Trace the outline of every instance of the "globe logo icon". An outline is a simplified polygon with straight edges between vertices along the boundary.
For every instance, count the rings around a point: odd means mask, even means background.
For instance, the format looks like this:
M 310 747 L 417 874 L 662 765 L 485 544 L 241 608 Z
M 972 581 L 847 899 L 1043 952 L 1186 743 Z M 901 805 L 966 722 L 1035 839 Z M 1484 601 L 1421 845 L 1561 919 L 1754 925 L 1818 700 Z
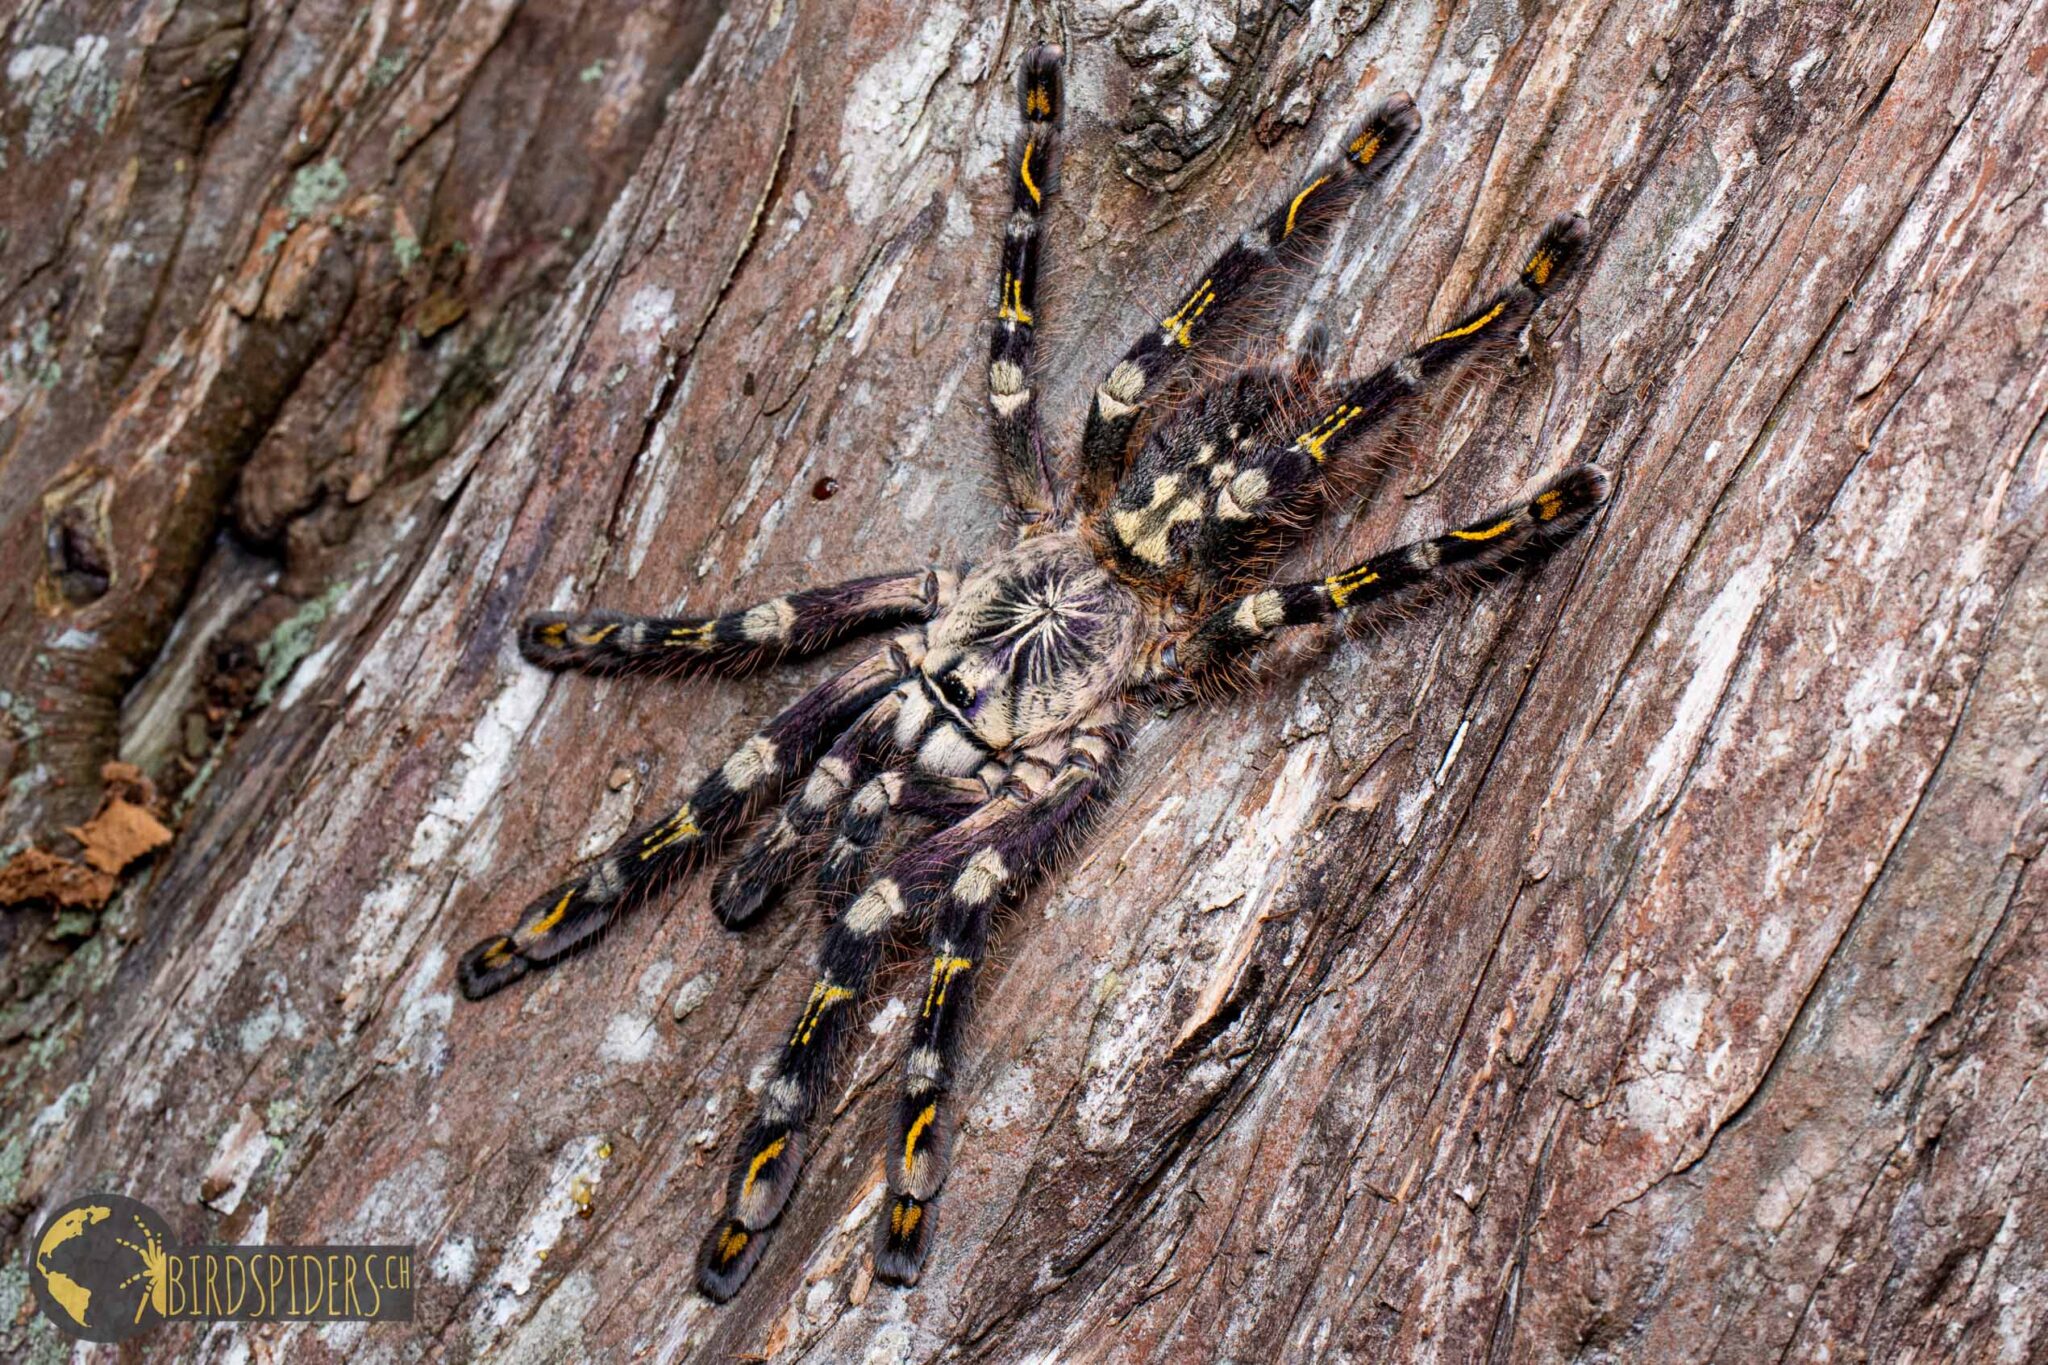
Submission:
M 167 1311 L 169 1240 L 166 1221 L 150 1207 L 120 1195 L 94 1194 L 70 1200 L 51 1213 L 31 1247 L 30 1279 L 38 1308 L 66 1337 L 108 1343 L 123 1341 L 160 1321 Z

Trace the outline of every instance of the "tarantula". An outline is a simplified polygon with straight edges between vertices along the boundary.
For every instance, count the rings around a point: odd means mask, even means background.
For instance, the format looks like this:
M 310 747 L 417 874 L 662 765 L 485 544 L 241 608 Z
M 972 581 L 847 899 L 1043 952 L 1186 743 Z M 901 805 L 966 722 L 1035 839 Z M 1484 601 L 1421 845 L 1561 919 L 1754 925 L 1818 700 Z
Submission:
M 806 873 L 827 916 L 816 974 L 740 1143 L 724 1214 L 703 1245 L 698 1284 L 712 1299 L 727 1300 L 750 1274 L 791 1193 L 834 1054 L 899 927 L 922 925 L 931 959 L 908 1047 L 875 1252 L 875 1273 L 901 1285 L 918 1279 L 950 1161 L 952 1092 L 963 1029 L 996 911 L 1030 885 L 1103 807 L 1136 703 L 1235 676 L 1283 629 L 1338 618 L 1455 568 L 1549 547 L 1572 533 L 1605 498 L 1607 477 L 1591 464 L 1565 469 L 1526 498 L 1467 525 L 1303 583 L 1267 584 L 1269 566 L 1346 488 L 1361 437 L 1396 420 L 1480 359 L 1519 347 L 1537 305 L 1582 253 L 1589 232 L 1577 214 L 1552 221 L 1515 279 L 1452 326 L 1373 375 L 1324 385 L 1313 361 L 1241 370 L 1162 405 L 1167 380 L 1228 315 L 1322 249 L 1339 214 L 1415 138 L 1422 121 L 1407 96 L 1386 100 L 1333 160 L 1221 253 L 1169 314 L 1141 334 L 1095 389 L 1075 478 L 1063 485 L 1044 452 L 1032 375 L 1042 223 L 1053 179 L 1062 106 L 1061 51 L 1040 45 L 1024 57 L 987 384 L 993 452 L 1016 540 L 973 569 L 921 568 L 805 590 L 709 619 L 537 615 L 524 622 L 518 643 L 536 665 L 608 673 L 691 670 L 731 675 L 811 655 L 872 630 L 903 628 L 889 643 L 794 702 L 708 776 L 679 809 L 619 842 L 578 877 L 534 900 L 511 930 L 474 946 L 458 965 L 461 991 L 476 1000 L 581 948 L 669 876 L 691 869 L 787 787 L 795 790 L 715 879 L 711 905 L 727 927 L 746 927 Z M 1158 411 L 1134 459 L 1129 450 L 1149 403 Z M 883 847 L 885 833 L 908 826 L 922 833 Z

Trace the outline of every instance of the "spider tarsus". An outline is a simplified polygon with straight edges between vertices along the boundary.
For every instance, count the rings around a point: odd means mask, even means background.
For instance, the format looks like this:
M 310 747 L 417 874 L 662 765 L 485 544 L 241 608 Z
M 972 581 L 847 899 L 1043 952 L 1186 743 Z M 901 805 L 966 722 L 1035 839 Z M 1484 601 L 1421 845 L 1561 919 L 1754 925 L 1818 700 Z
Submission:
M 1364 166 L 1375 172 L 1392 164 L 1423 127 L 1423 119 L 1411 96 L 1404 92 L 1399 92 L 1384 100 L 1348 145 L 1357 147 L 1370 138 L 1374 152 Z
M 874 1250 L 875 1275 L 880 1280 L 901 1287 L 912 1287 L 918 1282 L 930 1243 L 931 1228 L 935 1214 L 936 1200 L 920 1200 L 910 1195 L 892 1194 L 880 1214 Z
M 497 992 L 528 974 L 532 965 L 513 948 L 510 939 L 502 935 L 495 935 L 473 946 L 460 959 L 457 970 L 458 987 L 466 1000 L 477 1001 Z
M 729 863 L 721 869 L 712 889 L 711 904 L 715 915 L 724 927 L 736 931 L 747 929 L 780 899 L 785 886 L 780 883 L 753 876 L 744 861 Z
M 1020 64 L 1019 105 L 1022 117 L 1029 123 L 1058 123 L 1063 116 L 1064 102 L 1062 71 L 1063 51 L 1056 43 L 1042 43 L 1029 50 Z
M 1544 526 L 1547 538 L 1562 540 L 1576 533 L 1587 518 L 1607 500 L 1611 484 L 1610 478 L 1604 468 L 1594 463 L 1583 463 L 1566 469 L 1531 499 L 1532 504 L 1540 501 L 1546 493 L 1554 492 L 1561 496 L 1560 508 Z
M 556 672 L 577 669 L 602 671 L 620 663 L 616 649 L 610 646 L 620 626 L 630 619 L 611 613 L 568 614 L 542 613 L 528 616 L 518 629 L 517 644 L 522 656 L 531 663 Z
M 697 1286 L 706 1297 L 721 1304 L 729 1301 L 745 1283 L 758 1262 L 768 1236 L 767 1230 L 751 1230 L 738 1220 L 729 1218 L 720 1221 L 707 1235 L 700 1255 Z
M 1563 280 L 1578 264 L 1590 241 L 1590 229 L 1584 214 L 1575 211 L 1556 216 L 1546 227 L 1522 272 L 1521 282 L 1540 297 Z

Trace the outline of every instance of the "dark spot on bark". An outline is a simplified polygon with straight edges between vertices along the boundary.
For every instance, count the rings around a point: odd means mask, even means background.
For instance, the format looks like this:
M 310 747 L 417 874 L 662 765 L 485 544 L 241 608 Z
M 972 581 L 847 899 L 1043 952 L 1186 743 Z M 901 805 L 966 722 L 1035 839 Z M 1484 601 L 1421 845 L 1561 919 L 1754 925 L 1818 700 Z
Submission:
M 105 481 L 96 478 L 67 490 L 49 505 L 45 515 L 44 538 L 48 575 L 65 601 L 83 606 L 104 596 L 113 582 L 113 559 L 106 531 L 106 508 L 109 492 Z
M 1234 1025 L 1257 996 L 1263 984 L 1263 968 L 1255 962 L 1247 966 L 1238 987 L 1216 1012 L 1195 1031 L 1173 1054 L 1176 1059 L 1194 1056 Z
M 811 490 L 811 494 L 814 499 L 820 501 L 828 500 L 834 496 L 840 488 L 837 479 L 830 476 L 822 476 L 814 483 Z

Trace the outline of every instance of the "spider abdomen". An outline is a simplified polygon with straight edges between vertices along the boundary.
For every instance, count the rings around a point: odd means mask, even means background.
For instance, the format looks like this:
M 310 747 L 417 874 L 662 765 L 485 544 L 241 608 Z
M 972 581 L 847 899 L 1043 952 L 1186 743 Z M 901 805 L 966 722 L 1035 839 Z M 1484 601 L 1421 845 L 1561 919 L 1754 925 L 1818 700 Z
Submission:
M 1162 422 L 1142 446 L 1107 506 L 1093 516 L 1089 532 L 1117 575 L 1145 594 L 1195 611 L 1241 586 L 1284 541 L 1287 529 L 1300 523 L 1318 490 L 1312 462 L 1274 437 L 1290 412 L 1305 408 L 1313 390 L 1298 372 L 1256 368 L 1199 391 Z

